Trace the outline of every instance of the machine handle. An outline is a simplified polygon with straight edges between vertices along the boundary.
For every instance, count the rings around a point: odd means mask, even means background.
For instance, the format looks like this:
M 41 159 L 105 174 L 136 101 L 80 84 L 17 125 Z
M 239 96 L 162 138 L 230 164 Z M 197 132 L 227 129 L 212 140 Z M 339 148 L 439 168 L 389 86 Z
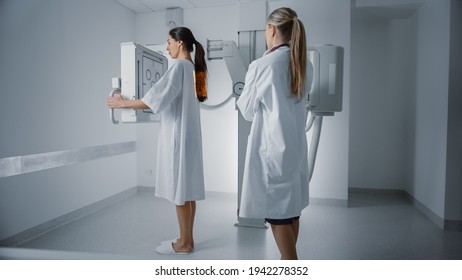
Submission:
M 117 124 L 120 122 L 116 120 L 114 116 L 114 110 L 115 109 L 111 108 L 109 110 L 109 115 L 111 120 L 113 124 Z M 120 92 L 120 89 L 116 88 L 113 88 L 110 93 L 109 96 L 113 97 L 116 93 Z

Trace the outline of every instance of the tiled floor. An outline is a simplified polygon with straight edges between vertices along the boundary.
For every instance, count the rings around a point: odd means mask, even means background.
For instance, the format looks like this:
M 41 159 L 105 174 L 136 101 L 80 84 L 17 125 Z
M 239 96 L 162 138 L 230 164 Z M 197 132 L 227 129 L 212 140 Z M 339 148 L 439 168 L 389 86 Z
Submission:
M 139 192 L 138 194 L 102 210 L 61 227 L 20 246 L 20 247 L 73 252 L 64 254 L 64 258 L 74 258 L 72 254 L 92 253 L 139 259 L 192 259 L 196 260 L 209 259 L 279 259 L 279 255 L 270 230 L 241 227 L 235 227 L 236 217 L 236 199 L 234 195 L 210 193 L 205 201 L 198 202 L 195 229 L 196 248 L 193 254 L 180 256 L 165 256 L 157 254 L 154 249 L 161 241 L 175 238 L 178 233 L 176 217 L 174 206 L 165 200 L 156 198 L 149 192 Z M 377 259 L 381 260 L 422 259 L 462 259 L 462 232 L 443 231 L 421 214 L 402 197 L 395 195 L 362 194 L 354 193 L 349 196 L 349 207 L 318 205 L 311 205 L 302 213 L 298 251 L 299 259 L 340 260 L 358 260 Z

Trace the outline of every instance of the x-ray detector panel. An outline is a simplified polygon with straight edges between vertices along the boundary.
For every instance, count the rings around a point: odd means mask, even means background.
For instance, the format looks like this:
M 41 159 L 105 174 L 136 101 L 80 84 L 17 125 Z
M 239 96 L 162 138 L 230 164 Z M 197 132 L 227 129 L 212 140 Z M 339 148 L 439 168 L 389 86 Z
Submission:
M 157 52 L 132 42 L 121 43 L 121 80 L 120 91 L 124 99 L 141 99 L 149 90 L 164 74 L 168 68 L 168 61 L 166 57 Z M 121 109 L 120 122 L 125 123 L 151 122 L 157 120 L 156 116 L 149 110 Z M 113 111 L 111 109 L 111 118 L 114 123 L 119 123 L 114 118 Z

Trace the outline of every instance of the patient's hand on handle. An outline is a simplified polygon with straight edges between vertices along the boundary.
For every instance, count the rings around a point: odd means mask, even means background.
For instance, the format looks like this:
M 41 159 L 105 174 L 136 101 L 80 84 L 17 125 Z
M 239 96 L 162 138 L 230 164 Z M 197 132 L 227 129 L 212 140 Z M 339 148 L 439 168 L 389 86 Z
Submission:
M 110 108 L 121 108 L 142 109 L 148 109 L 149 107 L 142 101 L 138 99 L 132 100 L 125 99 L 120 95 L 122 94 L 114 94 L 113 96 L 109 96 L 107 99 L 107 106 Z
M 120 93 L 118 94 L 114 94 L 114 96 L 109 96 L 107 99 L 107 106 L 110 108 L 123 108 L 124 106 L 123 102 L 124 100 Z

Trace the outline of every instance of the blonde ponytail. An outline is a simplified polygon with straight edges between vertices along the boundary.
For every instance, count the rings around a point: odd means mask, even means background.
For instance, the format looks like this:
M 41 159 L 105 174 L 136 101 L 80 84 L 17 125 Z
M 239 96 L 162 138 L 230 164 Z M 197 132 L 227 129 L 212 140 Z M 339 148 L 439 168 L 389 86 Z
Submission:
M 299 101 L 302 99 L 304 92 L 306 76 L 307 57 L 306 38 L 304 25 L 298 18 L 296 12 L 289 8 L 284 7 L 275 10 L 271 13 L 268 19 L 268 23 L 275 26 L 279 32 L 281 37 L 285 42 L 289 42 L 290 48 L 290 55 L 289 70 L 291 77 L 291 93 Z
M 305 85 L 306 73 L 307 55 L 305 30 L 302 22 L 296 18 L 293 21 L 292 33 L 290 43 L 290 61 L 289 65 L 291 77 L 291 90 L 293 95 L 300 101 L 303 97 Z

